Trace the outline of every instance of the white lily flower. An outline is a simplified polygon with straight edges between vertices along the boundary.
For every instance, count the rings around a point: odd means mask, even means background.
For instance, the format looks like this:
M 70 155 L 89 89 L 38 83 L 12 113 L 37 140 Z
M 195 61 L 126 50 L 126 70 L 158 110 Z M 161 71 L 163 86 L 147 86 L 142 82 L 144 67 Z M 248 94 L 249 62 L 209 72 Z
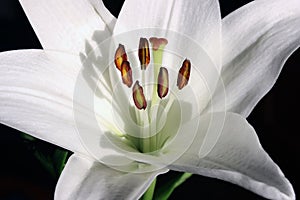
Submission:
M 295 194 L 292 186 L 278 167 L 263 149 L 254 130 L 245 119 L 257 103 L 273 86 L 285 61 L 300 44 L 300 0 L 260 0 L 251 2 L 221 20 L 218 0 L 167 0 L 163 1 L 147 0 L 126 0 L 117 20 L 112 16 L 101 1 L 93 0 L 38 0 L 19 0 L 42 45 L 45 50 L 21 50 L 0 53 L 0 122 L 74 152 L 68 161 L 57 184 L 55 194 L 55 199 L 137 199 L 142 196 L 157 175 L 172 170 L 187 172 L 222 179 L 241 186 L 266 198 L 282 200 L 295 199 Z M 162 37 L 163 32 L 170 43 L 157 55 L 153 49 L 154 61 L 163 55 L 165 59 L 153 64 L 165 64 L 169 71 L 170 83 L 169 94 L 165 98 L 166 91 L 161 89 L 161 94 L 166 102 L 150 95 L 157 89 L 154 85 L 147 86 L 141 81 L 148 105 L 135 106 L 131 98 L 132 90 L 121 84 L 121 77 L 115 67 L 109 67 L 109 75 L 101 71 L 101 67 L 112 66 L 112 54 L 116 49 L 108 48 L 112 41 L 124 43 L 126 49 L 135 51 L 140 37 Z M 179 69 L 178 63 L 184 56 L 188 56 L 192 63 L 191 75 L 186 87 L 176 92 L 172 85 Z M 148 69 L 143 71 L 132 67 L 134 80 L 142 80 Z M 128 59 L 133 65 L 136 56 L 128 52 Z M 134 122 L 142 127 L 136 127 L 128 122 L 128 118 L 135 118 Z M 155 124 L 144 124 L 149 117 L 155 119 Z M 91 72 L 98 63 L 101 73 Z M 85 77 L 85 70 L 88 66 L 88 76 L 97 75 L 96 77 Z M 167 76 L 166 71 L 162 71 L 163 77 Z M 139 135 L 140 130 L 147 135 Z M 179 56 L 174 56 L 173 49 Z M 166 108 L 161 112 L 161 105 Z M 111 36 L 112 40 L 105 40 Z M 98 75 L 104 76 L 98 79 Z

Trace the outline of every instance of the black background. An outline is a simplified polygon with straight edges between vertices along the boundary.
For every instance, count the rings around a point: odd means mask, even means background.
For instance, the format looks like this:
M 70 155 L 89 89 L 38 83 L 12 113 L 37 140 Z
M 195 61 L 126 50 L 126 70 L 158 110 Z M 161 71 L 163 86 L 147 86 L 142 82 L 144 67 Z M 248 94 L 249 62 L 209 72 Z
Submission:
M 300 51 L 298 50 L 288 60 L 277 82 L 274 87 L 260 102 L 247 120 L 255 127 L 262 145 L 265 149 L 279 166 L 293 185 L 297 195 L 300 179 L 298 175 L 299 166 L 299 135 L 298 126 L 300 117 L 300 113 L 298 93 L 300 92 L 299 76 L 300 68 Z M 35 158 L 28 146 L 21 138 L 18 131 L 7 127 L 3 125 L 0 125 L 1 136 L 0 141 L 0 199 L 53 199 L 54 190 L 57 180 L 50 175 Z M 0 51 L 41 48 L 40 44 L 17 0 L 1 0 L 0 5 Z M 184 196 L 189 199 L 210 199 L 214 200 L 219 199 L 236 199 L 257 200 L 262 198 L 248 191 L 229 183 L 205 177 L 194 175 L 191 179 L 186 182 L 173 193 L 171 199 L 180 199 Z M 248 1 L 223 1 L 219 4 L 221 4 L 222 15 L 224 16 L 246 3 Z M 116 0 L 112 1 L 106 0 L 105 4 L 116 17 L 124 1 Z M 54 148 L 51 144 L 43 143 L 45 148 Z

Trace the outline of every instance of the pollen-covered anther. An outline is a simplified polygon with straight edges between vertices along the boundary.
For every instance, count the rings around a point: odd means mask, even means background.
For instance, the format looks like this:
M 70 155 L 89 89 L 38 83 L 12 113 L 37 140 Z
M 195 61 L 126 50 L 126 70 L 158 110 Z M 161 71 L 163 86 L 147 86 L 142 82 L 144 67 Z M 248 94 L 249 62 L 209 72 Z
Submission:
M 145 110 L 147 106 L 147 102 L 145 98 L 142 86 L 139 85 L 139 81 L 136 81 L 134 85 L 132 91 L 133 89 L 133 99 L 136 107 L 141 110 L 142 109 L 144 109 Z
M 129 61 L 127 60 L 127 56 L 124 45 L 120 44 L 119 45 L 115 53 L 115 57 L 114 61 L 116 66 L 120 71 L 121 69 L 122 63 L 125 61 Z
M 153 50 L 157 51 L 155 50 L 157 50 L 162 46 L 164 46 L 168 44 L 168 40 L 164 38 L 151 37 L 149 40 L 152 45 Z
M 132 77 L 132 71 L 130 65 L 131 64 L 127 61 L 123 61 L 122 65 L 121 66 L 121 74 L 123 83 L 129 87 L 131 87 L 133 82 Z
M 144 70 L 146 69 L 150 62 L 150 57 L 149 44 L 147 39 L 145 38 L 140 38 L 139 47 L 139 49 L 138 54 L 141 66 L 141 69 Z
M 168 94 L 169 86 L 169 78 L 168 71 L 165 67 L 161 67 L 158 75 L 158 84 L 157 91 L 158 95 L 161 99 L 167 95 Z
M 191 64 L 190 60 L 186 59 L 183 62 L 182 66 L 179 71 L 177 81 L 177 86 L 179 90 L 180 90 L 187 85 L 189 80 L 191 69 Z

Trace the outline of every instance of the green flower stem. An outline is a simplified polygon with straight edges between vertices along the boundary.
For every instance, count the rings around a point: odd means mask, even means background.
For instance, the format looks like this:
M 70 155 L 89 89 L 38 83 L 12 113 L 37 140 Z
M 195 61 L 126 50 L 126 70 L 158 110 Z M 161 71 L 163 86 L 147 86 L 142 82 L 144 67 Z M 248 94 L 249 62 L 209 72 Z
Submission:
M 155 194 L 154 199 L 165 200 L 166 200 L 170 197 L 174 190 L 188 179 L 193 175 L 189 173 L 181 173 L 174 177 L 166 183 L 161 187 L 156 190 Z
M 156 178 L 155 178 L 147 190 L 144 194 L 141 199 L 144 200 L 151 200 L 153 199 L 156 183 Z

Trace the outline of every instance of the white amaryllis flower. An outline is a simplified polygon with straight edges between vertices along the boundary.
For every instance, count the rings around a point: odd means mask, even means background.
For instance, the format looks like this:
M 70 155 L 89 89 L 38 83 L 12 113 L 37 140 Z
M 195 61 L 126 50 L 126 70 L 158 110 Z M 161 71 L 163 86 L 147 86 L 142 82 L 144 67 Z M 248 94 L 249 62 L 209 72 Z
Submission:
M 45 50 L 23 50 L 0 53 L 0 119 L 2 123 L 74 152 L 65 167 L 57 185 L 55 195 L 55 199 L 137 199 L 143 194 L 157 175 L 165 172 L 169 169 L 193 173 L 225 180 L 239 185 L 269 199 L 295 199 L 295 195 L 292 187 L 279 168 L 262 148 L 254 130 L 245 119 L 257 103 L 270 89 L 276 80 L 287 57 L 300 45 L 300 2 L 296 0 L 257 0 L 246 5 L 221 20 L 218 0 L 196 0 L 184 1 L 126 0 L 117 20 L 106 9 L 101 1 L 93 0 L 20 0 L 23 7 L 42 45 Z M 134 66 L 134 44 L 138 44 L 139 37 L 152 37 L 166 37 L 171 48 L 154 55 L 154 61 L 163 55 L 168 58 L 153 64 L 166 64 L 171 76 L 178 71 L 178 60 L 188 56 L 192 63 L 191 79 L 186 87 L 176 93 L 170 83 L 170 93 L 165 97 L 166 105 L 157 98 L 147 98 L 148 107 L 143 110 L 138 109 L 127 97 L 132 93 L 117 77 L 118 72 L 111 62 L 111 46 L 111 41 L 121 42 L 133 52 L 128 58 Z M 143 79 L 143 73 L 140 78 L 137 67 L 132 66 L 134 79 Z M 155 86 L 143 85 L 149 95 Z M 92 73 L 95 66 L 100 68 L 101 73 Z M 109 66 L 109 76 L 101 68 Z M 155 125 L 145 123 L 150 116 Z M 89 91 L 91 86 L 101 90 L 94 92 Z M 164 106 L 160 114 L 153 117 L 152 112 L 160 113 L 161 105 Z M 151 138 L 138 134 L 145 131 Z M 104 40 L 114 35 L 113 40 Z M 132 121 L 136 123 L 137 127 L 133 126 Z M 134 118 L 130 123 L 129 118 Z

